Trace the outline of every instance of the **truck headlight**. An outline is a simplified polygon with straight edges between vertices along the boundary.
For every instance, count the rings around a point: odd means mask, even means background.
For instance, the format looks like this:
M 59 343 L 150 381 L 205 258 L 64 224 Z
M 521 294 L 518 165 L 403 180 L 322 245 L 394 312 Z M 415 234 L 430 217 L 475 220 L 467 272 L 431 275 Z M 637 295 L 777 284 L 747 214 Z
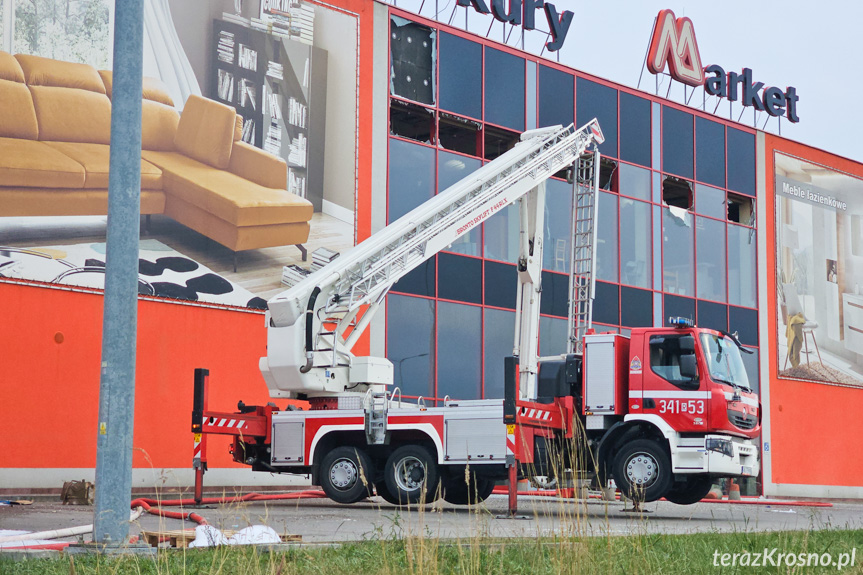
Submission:
M 732 441 L 724 438 L 707 438 L 705 442 L 705 446 L 708 451 L 714 451 L 725 455 L 729 457 L 733 457 L 734 453 Z

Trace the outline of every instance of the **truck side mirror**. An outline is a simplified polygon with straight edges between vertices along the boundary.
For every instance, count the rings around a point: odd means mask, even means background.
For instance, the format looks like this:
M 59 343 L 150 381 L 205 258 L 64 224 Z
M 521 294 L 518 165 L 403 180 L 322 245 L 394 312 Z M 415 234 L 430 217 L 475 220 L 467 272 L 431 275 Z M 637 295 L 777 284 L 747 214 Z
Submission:
M 697 370 L 697 366 L 696 355 L 692 353 L 679 356 L 679 367 L 681 376 L 690 379 L 696 379 L 698 375 Z
M 691 335 L 687 335 L 679 338 L 678 342 L 679 348 L 682 353 L 693 352 L 695 351 L 695 338 Z

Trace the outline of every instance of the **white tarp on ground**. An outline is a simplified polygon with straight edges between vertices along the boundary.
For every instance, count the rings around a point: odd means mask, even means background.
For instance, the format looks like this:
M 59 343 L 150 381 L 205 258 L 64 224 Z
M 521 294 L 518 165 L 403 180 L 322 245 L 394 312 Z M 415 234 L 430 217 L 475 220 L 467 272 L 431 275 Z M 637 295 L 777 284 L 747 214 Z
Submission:
M 281 543 L 281 539 L 276 531 L 269 527 L 262 525 L 256 525 L 245 528 L 239 531 L 229 538 L 226 538 L 222 532 L 216 528 L 210 525 L 200 525 L 196 527 L 196 538 L 193 542 L 189 544 L 189 547 L 206 547 L 222 545 L 235 545 L 266 544 Z

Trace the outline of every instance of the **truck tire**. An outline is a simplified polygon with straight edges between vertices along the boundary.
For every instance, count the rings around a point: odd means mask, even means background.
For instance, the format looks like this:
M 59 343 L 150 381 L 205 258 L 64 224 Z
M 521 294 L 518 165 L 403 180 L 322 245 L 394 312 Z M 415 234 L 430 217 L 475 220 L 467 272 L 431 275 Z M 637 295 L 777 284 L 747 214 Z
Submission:
M 713 479 L 707 475 L 688 476 L 685 481 L 679 482 L 675 482 L 664 497 L 670 502 L 681 505 L 690 505 L 701 501 L 709 492 L 713 483 Z
M 352 504 L 372 495 L 372 488 L 373 462 L 366 452 L 356 447 L 341 446 L 334 449 L 325 455 L 321 462 L 320 472 L 321 486 L 328 497 L 334 501 L 344 504 Z
M 673 484 L 673 478 L 669 456 L 660 444 L 655 441 L 646 439 L 640 439 L 625 444 L 616 454 L 612 468 L 613 477 L 622 494 L 628 498 L 642 502 L 650 502 L 655 501 L 665 496 Z
M 382 498 L 388 503 L 395 505 L 399 505 L 399 500 L 395 497 L 391 493 L 386 485 L 386 481 L 380 481 L 375 484 L 375 490 L 378 496 Z
M 384 478 L 387 489 L 397 504 L 403 505 L 433 502 L 437 497 L 437 492 L 440 481 L 436 462 L 426 448 L 415 445 L 405 445 L 395 450 L 387 460 L 384 472 Z
M 443 490 L 443 499 L 449 503 L 456 505 L 469 505 L 479 503 L 486 500 L 492 493 L 495 483 L 494 481 L 471 474 L 471 484 L 465 483 L 464 474 L 458 474 L 458 475 L 446 478 L 442 480 Z

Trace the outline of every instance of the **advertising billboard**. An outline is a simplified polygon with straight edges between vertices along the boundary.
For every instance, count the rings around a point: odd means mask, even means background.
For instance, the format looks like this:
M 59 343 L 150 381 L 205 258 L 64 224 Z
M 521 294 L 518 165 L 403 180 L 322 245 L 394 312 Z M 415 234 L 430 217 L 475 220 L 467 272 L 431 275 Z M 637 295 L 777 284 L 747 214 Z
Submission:
M 775 164 L 777 295 L 777 363 L 778 377 L 863 387 L 863 180 L 793 156 L 775 152 Z

